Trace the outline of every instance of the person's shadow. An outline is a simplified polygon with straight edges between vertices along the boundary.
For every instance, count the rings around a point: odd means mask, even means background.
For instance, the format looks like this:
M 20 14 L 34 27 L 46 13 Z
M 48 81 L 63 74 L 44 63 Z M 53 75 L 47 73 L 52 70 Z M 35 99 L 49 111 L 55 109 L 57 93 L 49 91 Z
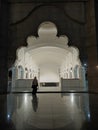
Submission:
M 32 95 L 32 105 L 34 112 L 36 112 L 38 108 L 38 100 L 37 95 Z

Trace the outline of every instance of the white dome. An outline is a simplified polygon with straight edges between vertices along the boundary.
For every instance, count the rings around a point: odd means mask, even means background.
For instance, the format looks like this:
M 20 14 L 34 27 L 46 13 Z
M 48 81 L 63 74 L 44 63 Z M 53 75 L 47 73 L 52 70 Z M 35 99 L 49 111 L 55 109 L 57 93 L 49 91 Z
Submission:
M 45 35 L 43 36 L 47 35 L 56 36 L 57 34 L 57 28 L 55 24 L 51 22 L 45 22 L 41 24 L 40 25 L 38 29 L 38 35 L 40 36 L 42 36 Z

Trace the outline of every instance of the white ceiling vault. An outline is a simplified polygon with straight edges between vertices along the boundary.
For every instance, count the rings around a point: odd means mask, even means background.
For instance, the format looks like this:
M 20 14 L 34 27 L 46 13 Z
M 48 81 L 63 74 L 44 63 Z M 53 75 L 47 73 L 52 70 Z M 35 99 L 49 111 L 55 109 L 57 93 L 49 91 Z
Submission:
M 52 63 L 57 65 L 60 66 L 62 62 L 64 62 L 68 53 L 69 52 L 64 50 L 64 49 L 56 47 L 52 47 L 49 46 L 45 47 L 40 47 L 30 51 L 27 52 L 31 55 L 32 55 L 32 59 L 40 68 L 40 64 L 41 65 L 45 63 Z
M 41 24 L 40 25 L 38 29 L 38 37 L 33 36 L 29 36 L 27 39 L 27 43 L 28 43 L 27 47 L 22 47 L 17 50 L 17 58 L 15 64 L 15 66 L 19 66 L 19 65 L 23 66 L 23 68 L 27 67 L 29 70 L 33 65 L 33 67 L 36 66 L 35 68 L 39 68 L 40 70 L 40 81 L 47 81 L 45 82 L 52 81 L 59 81 L 59 73 L 58 75 L 59 70 L 62 66 L 66 66 L 67 68 L 76 66 L 77 65 L 81 65 L 79 58 L 79 50 L 75 47 L 69 47 L 68 44 L 68 38 L 66 35 L 58 37 L 57 34 L 57 28 L 55 24 L 47 21 Z

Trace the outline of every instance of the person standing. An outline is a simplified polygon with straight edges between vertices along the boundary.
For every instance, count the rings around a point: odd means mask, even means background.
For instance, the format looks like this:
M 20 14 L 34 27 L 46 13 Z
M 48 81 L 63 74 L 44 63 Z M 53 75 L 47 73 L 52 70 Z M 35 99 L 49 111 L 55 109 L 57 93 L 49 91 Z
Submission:
M 36 77 L 36 75 L 33 80 L 32 85 L 33 91 L 32 89 L 32 94 L 36 95 L 38 85 L 38 81 Z

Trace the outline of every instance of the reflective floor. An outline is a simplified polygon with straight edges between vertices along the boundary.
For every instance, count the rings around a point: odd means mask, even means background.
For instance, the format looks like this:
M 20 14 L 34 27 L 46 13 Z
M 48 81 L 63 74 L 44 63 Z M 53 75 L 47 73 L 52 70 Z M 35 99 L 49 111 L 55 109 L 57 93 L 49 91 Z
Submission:
M 4 94 L 0 95 L 0 130 L 4 130 L 2 129 L 9 130 L 98 130 L 98 94 L 77 93 L 37 93 L 37 95 L 33 97 L 31 93 L 13 93 L 11 94 Z

